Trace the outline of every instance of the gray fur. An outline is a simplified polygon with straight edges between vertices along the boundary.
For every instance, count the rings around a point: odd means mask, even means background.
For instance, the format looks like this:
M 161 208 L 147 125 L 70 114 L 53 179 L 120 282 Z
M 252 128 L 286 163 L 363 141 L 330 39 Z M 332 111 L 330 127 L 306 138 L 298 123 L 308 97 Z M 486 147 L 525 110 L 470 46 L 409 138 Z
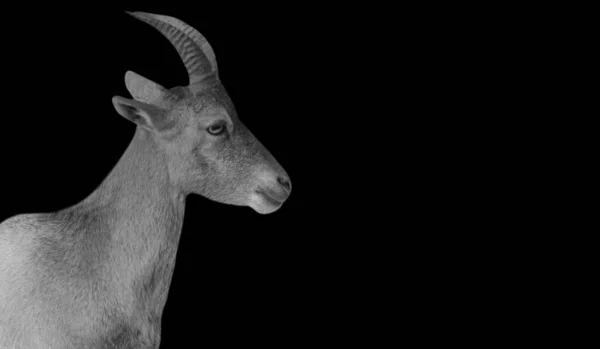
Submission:
M 183 220 L 186 195 L 194 193 L 222 203 L 249 206 L 264 214 L 276 211 L 290 194 L 291 186 L 286 173 L 270 154 L 239 120 L 232 102 L 217 77 L 205 79 L 190 86 L 167 89 L 129 71 L 126 75 L 127 86 L 135 101 L 115 96 L 113 103 L 120 114 L 138 125 L 133 140 L 115 167 L 98 188 L 80 203 L 56 212 L 15 216 L 0 224 L 0 348 L 38 348 L 49 349 L 158 348 L 160 342 L 161 318 L 172 276 Z M 215 123 L 226 123 L 226 132 L 215 136 L 207 130 Z M 158 23 L 164 19 L 178 24 L 167 16 L 158 16 L 150 22 Z

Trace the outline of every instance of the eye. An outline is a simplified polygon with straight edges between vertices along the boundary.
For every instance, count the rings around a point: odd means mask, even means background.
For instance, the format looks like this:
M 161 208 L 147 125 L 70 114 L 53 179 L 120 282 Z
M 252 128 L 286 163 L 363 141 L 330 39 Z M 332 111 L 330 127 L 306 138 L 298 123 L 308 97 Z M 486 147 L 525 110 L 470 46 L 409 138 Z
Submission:
M 207 128 L 207 131 L 212 135 L 216 135 L 214 136 L 220 135 L 225 132 L 226 128 L 224 123 L 216 123 L 218 124 L 214 124 Z

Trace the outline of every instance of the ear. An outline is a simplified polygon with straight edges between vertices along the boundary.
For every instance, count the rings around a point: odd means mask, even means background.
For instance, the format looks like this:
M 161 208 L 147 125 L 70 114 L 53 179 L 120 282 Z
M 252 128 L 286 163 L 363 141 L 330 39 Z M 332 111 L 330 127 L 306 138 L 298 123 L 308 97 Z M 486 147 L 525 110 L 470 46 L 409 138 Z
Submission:
M 124 97 L 115 96 L 112 100 L 114 106 L 118 113 L 124 117 L 140 126 L 152 131 L 161 131 L 168 125 L 167 119 L 168 111 L 157 106 L 133 100 L 122 98 Z
M 125 75 L 125 82 L 128 90 L 133 98 L 138 101 L 150 104 L 159 104 L 163 99 L 167 92 L 165 88 L 131 71 L 127 71 Z

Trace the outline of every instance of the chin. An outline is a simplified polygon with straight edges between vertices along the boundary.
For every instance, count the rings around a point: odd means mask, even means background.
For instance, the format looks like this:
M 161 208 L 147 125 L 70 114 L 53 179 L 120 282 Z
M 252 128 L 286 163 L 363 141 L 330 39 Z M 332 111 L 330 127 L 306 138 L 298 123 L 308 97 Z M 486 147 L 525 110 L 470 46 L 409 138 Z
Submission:
M 282 206 L 283 202 L 281 202 L 264 193 L 260 192 L 256 192 L 251 195 L 250 201 L 248 205 L 252 208 L 257 212 L 261 214 L 269 214 L 274 212 L 278 210 Z

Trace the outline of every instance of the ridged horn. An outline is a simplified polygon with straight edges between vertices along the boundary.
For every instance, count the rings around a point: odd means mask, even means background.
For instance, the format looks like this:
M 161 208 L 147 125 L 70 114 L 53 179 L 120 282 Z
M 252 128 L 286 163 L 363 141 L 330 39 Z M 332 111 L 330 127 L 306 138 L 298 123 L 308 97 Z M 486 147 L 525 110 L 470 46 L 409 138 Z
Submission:
M 189 77 L 189 85 L 192 86 L 201 83 L 206 79 L 210 77 L 218 78 L 217 66 L 215 56 L 212 48 L 206 39 L 197 30 L 176 18 L 160 15 L 141 12 L 126 12 L 129 14 L 151 25 L 163 34 L 171 43 L 175 47 L 187 69 Z

